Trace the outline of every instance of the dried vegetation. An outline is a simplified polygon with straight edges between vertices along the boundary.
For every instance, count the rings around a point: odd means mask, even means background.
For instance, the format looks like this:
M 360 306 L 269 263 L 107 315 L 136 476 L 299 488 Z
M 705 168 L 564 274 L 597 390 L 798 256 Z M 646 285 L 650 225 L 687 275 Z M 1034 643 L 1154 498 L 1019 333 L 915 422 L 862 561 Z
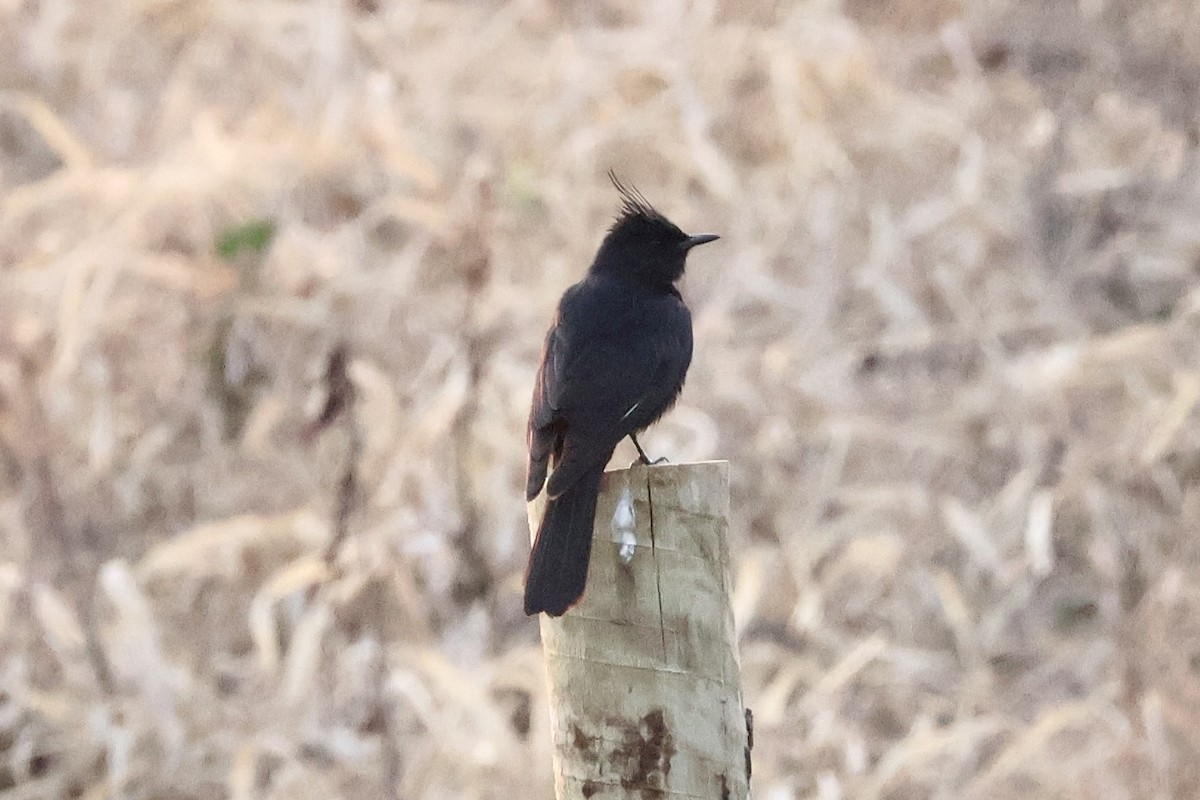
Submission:
M 684 291 L 695 309 L 697 357 L 682 405 L 645 442 L 677 460 L 725 457 L 734 465 L 733 530 L 745 689 L 756 714 L 755 794 L 767 798 L 1179 798 L 1200 796 L 1200 15 L 1193 0 L 844 0 L 634 3 L 149 0 L 0 2 L 0 789 L 11 798 L 549 798 L 545 700 L 535 625 L 521 616 L 523 424 L 537 351 L 554 299 L 583 269 L 616 202 L 603 174 L 613 166 L 685 228 L 717 230 L 724 240 L 694 257 Z

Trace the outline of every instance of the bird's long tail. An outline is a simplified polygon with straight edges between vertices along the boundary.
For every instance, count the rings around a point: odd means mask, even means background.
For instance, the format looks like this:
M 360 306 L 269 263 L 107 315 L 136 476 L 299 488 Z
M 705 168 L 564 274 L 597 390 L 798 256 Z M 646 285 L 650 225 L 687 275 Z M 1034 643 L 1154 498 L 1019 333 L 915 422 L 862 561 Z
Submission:
M 603 471 L 602 465 L 585 473 L 559 496 L 548 501 L 532 550 L 526 572 L 524 604 L 525 614 L 532 615 L 543 611 L 552 616 L 560 616 L 580 599 L 585 589 L 591 550 L 594 518 Z

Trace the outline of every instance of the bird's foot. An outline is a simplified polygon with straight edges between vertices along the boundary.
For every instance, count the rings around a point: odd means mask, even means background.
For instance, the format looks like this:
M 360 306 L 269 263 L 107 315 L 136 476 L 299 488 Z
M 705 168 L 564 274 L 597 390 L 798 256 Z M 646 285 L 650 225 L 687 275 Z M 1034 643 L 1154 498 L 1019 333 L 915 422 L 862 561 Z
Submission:
M 638 465 L 652 466 L 664 463 L 669 463 L 667 457 L 661 457 L 654 460 L 650 460 L 640 445 L 635 434 L 630 434 L 630 438 L 636 449 L 639 455 L 639 459 L 631 463 L 631 467 Z
M 630 462 L 629 467 L 631 469 L 640 466 L 655 466 L 671 462 L 665 457 L 660 457 L 652 461 L 640 457 Z

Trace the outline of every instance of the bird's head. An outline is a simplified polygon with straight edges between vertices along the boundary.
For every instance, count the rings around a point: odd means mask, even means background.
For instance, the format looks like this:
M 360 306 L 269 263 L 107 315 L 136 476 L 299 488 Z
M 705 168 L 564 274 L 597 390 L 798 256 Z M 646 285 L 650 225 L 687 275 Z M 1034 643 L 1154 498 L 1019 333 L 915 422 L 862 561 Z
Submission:
M 688 235 L 654 208 L 639 191 L 623 184 L 611 170 L 609 176 L 622 198 L 621 210 L 600 247 L 591 269 L 592 273 L 617 274 L 643 284 L 661 288 L 668 288 L 683 275 L 687 255 L 692 247 L 719 239 L 715 234 Z

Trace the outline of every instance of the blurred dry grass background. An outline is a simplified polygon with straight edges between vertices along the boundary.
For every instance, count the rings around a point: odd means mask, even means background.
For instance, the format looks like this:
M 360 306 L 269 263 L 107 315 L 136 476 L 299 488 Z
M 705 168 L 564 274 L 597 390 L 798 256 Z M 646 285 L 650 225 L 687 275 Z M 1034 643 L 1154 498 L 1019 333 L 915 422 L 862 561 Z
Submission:
M 733 462 L 737 602 L 747 700 L 756 712 L 755 788 L 758 798 L 1196 798 L 1200 790 L 1200 7 L 1192 0 L 819 0 L 800 2 L 392 2 L 388 0 L 0 0 L 0 791 L 9 798 L 470 798 L 551 797 L 545 701 L 535 623 L 521 616 L 523 428 L 534 364 L 554 300 L 583 271 L 617 203 L 603 173 L 612 166 L 686 229 L 719 231 L 723 240 L 693 257 L 684 291 L 695 312 L 696 358 L 680 407 L 645 440 L 652 452 Z M 343 418 L 314 434 L 327 362 L 344 342 L 356 400 Z

